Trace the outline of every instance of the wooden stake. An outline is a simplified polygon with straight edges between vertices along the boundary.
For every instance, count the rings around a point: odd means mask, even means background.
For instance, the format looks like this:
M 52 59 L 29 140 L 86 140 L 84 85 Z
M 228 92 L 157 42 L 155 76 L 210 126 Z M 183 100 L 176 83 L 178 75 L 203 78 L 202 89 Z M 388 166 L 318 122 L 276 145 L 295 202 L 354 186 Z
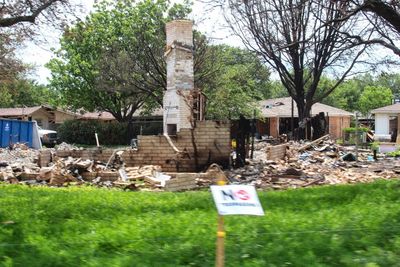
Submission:
M 97 132 L 95 132 L 95 136 L 97 147 L 101 146 L 99 144 L 98 136 Z
M 224 251 L 224 245 L 226 234 L 224 227 L 224 218 L 222 215 L 218 215 L 217 239 L 216 246 L 216 259 L 215 266 L 218 267 L 224 267 L 225 254 Z M 221 175 L 218 175 L 218 185 L 222 186 L 226 184 L 226 180 L 224 179 L 225 177 Z
M 224 251 L 224 243 L 226 234 L 224 228 L 224 219 L 222 215 L 218 215 L 218 224 L 217 237 L 216 256 L 216 262 L 215 266 L 218 267 L 223 267 L 224 265 L 225 254 Z

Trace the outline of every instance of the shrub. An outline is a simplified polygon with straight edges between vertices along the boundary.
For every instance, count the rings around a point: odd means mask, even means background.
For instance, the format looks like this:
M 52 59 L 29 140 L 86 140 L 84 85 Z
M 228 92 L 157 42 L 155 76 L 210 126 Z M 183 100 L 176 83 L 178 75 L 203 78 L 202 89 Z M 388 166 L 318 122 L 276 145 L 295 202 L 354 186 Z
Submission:
M 355 133 L 357 129 L 356 127 L 346 127 L 348 128 L 344 128 L 343 131 L 346 133 Z M 368 127 L 358 127 L 358 132 L 362 133 L 367 132 L 370 130 Z
M 71 143 L 89 145 L 96 145 L 95 133 L 97 132 L 100 144 L 103 145 L 127 145 L 131 142 L 128 136 L 128 123 L 112 122 L 111 123 L 92 120 L 87 121 L 71 120 L 65 122 L 57 128 L 60 141 Z M 145 135 L 158 134 L 162 129 L 162 122 L 134 122 L 132 125 L 132 132 L 130 136 L 133 138 L 140 134 L 140 129 L 142 129 L 142 134 Z

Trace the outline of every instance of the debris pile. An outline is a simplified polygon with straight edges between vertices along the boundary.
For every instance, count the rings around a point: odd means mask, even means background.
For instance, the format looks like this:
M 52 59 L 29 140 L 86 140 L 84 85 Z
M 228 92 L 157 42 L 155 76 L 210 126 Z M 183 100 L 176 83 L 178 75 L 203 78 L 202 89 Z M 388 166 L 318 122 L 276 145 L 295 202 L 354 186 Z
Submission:
M 37 164 L 38 158 L 38 151 L 30 149 L 24 144 L 15 144 L 8 148 L 0 148 L 0 180 L 6 181 L 10 183 L 17 183 L 20 181 L 27 181 L 33 179 L 37 174 L 40 169 Z
M 229 178 L 232 183 L 249 184 L 255 184 L 258 188 L 269 189 L 281 189 L 306 187 L 314 185 L 363 183 L 375 181 L 377 179 L 389 179 L 399 177 L 400 169 L 400 161 L 380 155 L 380 160 L 374 161 L 372 157 L 372 150 L 360 149 L 356 152 L 354 147 L 346 147 L 335 144 L 335 142 L 326 138 L 307 143 L 291 142 L 287 143 L 286 156 L 282 159 L 269 159 L 265 157 L 265 153 L 255 153 L 254 159 L 248 161 L 249 164 L 242 168 L 233 170 L 227 172 Z M 267 151 L 269 145 L 261 142 L 257 144 L 257 151 Z M 355 158 L 358 153 L 358 162 Z
M 223 179 L 235 184 L 251 184 L 263 189 L 281 189 L 307 187 L 316 185 L 339 184 L 346 184 L 364 182 L 371 182 L 377 179 L 389 179 L 398 177 L 400 173 L 400 160 L 380 154 L 379 160 L 375 161 L 371 150 L 360 149 L 356 152 L 354 147 L 340 146 L 326 136 L 311 142 L 290 142 L 278 145 L 271 145 L 261 141 L 257 143 L 254 153 L 254 159 L 248 161 L 245 167 L 223 172 L 218 165 L 212 164 L 205 173 L 163 173 L 160 165 L 149 165 L 134 167 L 126 167 L 123 158 L 123 150 L 103 152 L 101 160 L 94 160 L 90 157 L 81 158 L 79 151 L 92 155 L 99 154 L 101 150 L 88 152 L 64 142 L 54 149 L 48 149 L 39 151 L 28 148 L 24 145 L 17 144 L 5 149 L 0 149 L 0 181 L 11 183 L 22 183 L 30 185 L 60 186 L 77 185 L 83 184 L 104 187 L 118 187 L 131 190 L 158 190 L 177 191 L 207 187 L 218 180 Z
M 54 147 L 58 150 L 76 150 L 81 149 L 73 145 L 63 142 L 59 144 Z

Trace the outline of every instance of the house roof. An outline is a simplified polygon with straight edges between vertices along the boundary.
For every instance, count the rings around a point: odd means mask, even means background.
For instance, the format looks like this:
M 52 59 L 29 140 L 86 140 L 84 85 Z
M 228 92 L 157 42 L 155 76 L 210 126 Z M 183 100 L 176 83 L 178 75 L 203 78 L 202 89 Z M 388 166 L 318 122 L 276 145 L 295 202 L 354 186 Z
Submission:
M 260 108 L 262 113 L 263 117 L 291 117 L 291 109 L 292 97 L 285 97 L 283 98 L 277 98 L 259 101 Z M 311 111 L 311 115 L 314 116 L 322 112 L 326 114 L 331 117 L 336 116 L 341 116 L 339 117 L 348 116 L 353 116 L 353 114 L 344 110 L 327 105 L 320 103 L 315 103 L 312 107 Z M 297 106 L 295 101 L 294 104 L 294 117 L 298 117 Z
M 13 108 L 0 108 L 0 117 L 20 116 L 29 115 L 41 109 L 43 107 L 41 106 L 37 106 L 33 107 L 29 107 Z
M 91 119 L 108 120 L 115 120 L 114 116 L 111 113 L 107 112 L 87 112 L 81 115 L 80 114 L 80 118 L 85 119 Z
M 85 119 L 91 119 L 110 120 L 115 120 L 114 116 L 109 112 L 87 112 L 80 115 L 80 118 Z M 163 114 L 163 110 L 164 109 L 160 108 L 155 110 L 149 115 L 146 115 L 149 116 L 162 116 Z M 145 115 L 141 115 L 139 114 L 143 111 L 139 109 L 134 113 L 134 117 L 145 117 L 147 116 Z
M 31 115 L 36 112 L 42 109 L 42 111 L 51 113 L 56 111 L 67 114 L 75 116 L 77 116 L 77 114 L 69 111 L 51 107 L 51 106 L 46 105 L 42 105 L 40 106 L 29 107 L 11 108 L 0 108 L 0 117 L 20 117 L 28 115 Z
M 374 114 L 380 114 L 384 113 L 389 114 L 396 113 L 394 114 L 400 113 L 400 103 L 395 103 L 397 104 L 394 104 L 379 108 L 371 110 L 371 113 Z

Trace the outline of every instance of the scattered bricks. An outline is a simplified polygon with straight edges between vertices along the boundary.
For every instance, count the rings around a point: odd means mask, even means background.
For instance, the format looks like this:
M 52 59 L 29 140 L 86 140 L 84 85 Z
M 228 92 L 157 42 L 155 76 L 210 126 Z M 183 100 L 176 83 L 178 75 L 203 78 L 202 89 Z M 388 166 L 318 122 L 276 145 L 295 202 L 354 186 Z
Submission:
M 71 156 L 71 150 L 56 150 L 55 156 L 56 155 L 57 157 L 61 157 L 62 158 Z
M 95 179 L 97 176 L 97 172 L 83 172 L 81 175 L 83 180 L 87 181 L 91 181 Z
M 282 145 L 271 146 L 267 147 L 266 151 L 268 160 L 275 160 L 284 159 L 285 155 L 286 157 L 286 152 L 287 146 L 286 144 L 282 144 Z
M 18 180 L 23 181 L 32 180 L 36 180 L 37 176 L 38 178 L 39 173 L 28 173 L 25 172 L 21 173 L 21 174 L 17 176 Z
M 48 181 L 50 180 L 52 176 L 52 172 L 53 168 L 51 167 L 45 167 L 41 168 L 39 173 L 37 177 L 36 178 L 37 181 Z
M 118 180 L 120 176 L 118 172 L 114 171 L 100 171 L 98 172 L 83 172 L 81 175 L 83 180 L 90 182 L 99 177 L 101 179 L 98 181 L 102 182 L 107 181 L 114 181 Z
M 174 191 L 179 191 L 192 189 L 197 188 L 196 179 L 198 177 L 198 173 L 176 173 L 174 178 L 170 180 L 166 181 L 165 190 L 173 192 Z M 167 174 L 172 176 L 175 174 Z
M 101 171 L 97 173 L 97 177 L 99 177 L 101 178 L 100 181 L 117 181 L 120 176 L 118 172 L 108 171 Z
M 38 159 L 38 163 L 39 167 L 47 167 L 48 165 L 51 161 L 51 151 L 49 150 L 40 150 L 39 153 Z
M 52 175 L 49 184 L 50 185 L 56 186 L 60 186 L 66 183 L 71 182 L 77 182 L 78 180 L 70 174 L 66 174 L 52 173 Z

